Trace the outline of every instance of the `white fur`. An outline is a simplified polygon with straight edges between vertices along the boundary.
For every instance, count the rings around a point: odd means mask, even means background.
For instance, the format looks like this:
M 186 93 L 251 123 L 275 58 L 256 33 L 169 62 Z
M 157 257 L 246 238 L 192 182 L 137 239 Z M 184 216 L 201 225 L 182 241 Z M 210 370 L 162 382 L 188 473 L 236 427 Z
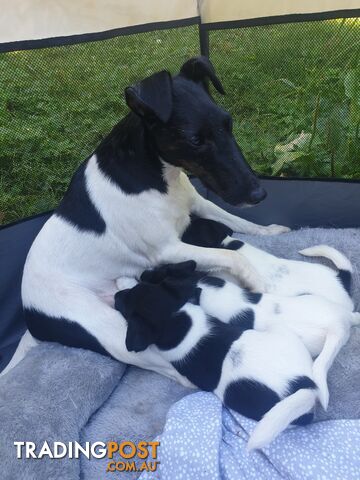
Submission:
M 245 243 L 238 251 L 242 256 L 246 258 L 253 267 L 263 275 L 265 283 L 265 292 L 286 296 L 293 296 L 305 293 L 309 293 L 324 297 L 333 302 L 338 303 L 351 311 L 355 308 L 352 300 L 349 295 L 343 287 L 337 275 L 337 271 L 324 265 L 300 261 L 283 259 Z M 352 267 L 350 262 L 342 253 L 331 247 L 326 245 L 319 245 L 299 251 L 302 255 L 323 257 L 332 261 L 338 269 L 342 269 L 352 272 Z M 222 243 L 226 244 L 233 240 L 230 236 Z
M 242 311 L 251 308 L 255 315 L 254 331 L 246 331 L 237 342 L 233 344 L 224 364 L 223 375 L 217 390 L 219 397 L 224 391 L 226 386 L 234 377 L 229 378 L 230 369 L 226 365 L 237 353 L 241 359 L 239 368 L 236 372 L 262 382 L 280 394 L 283 379 L 305 374 L 315 382 L 319 390 L 310 394 L 307 389 L 302 393 L 297 393 L 281 401 L 259 422 L 249 443 L 249 448 L 260 448 L 269 442 L 293 420 L 309 410 L 318 396 L 322 406 L 327 409 L 329 398 L 327 382 L 327 373 L 340 349 L 348 341 L 351 325 L 360 325 L 360 314 L 352 311 L 339 303 L 332 302 L 323 297 L 315 295 L 305 295 L 294 297 L 286 297 L 270 294 L 264 294 L 258 304 L 249 303 L 243 289 L 231 282 L 227 282 L 222 289 L 200 282 L 202 290 L 200 297 L 200 305 L 207 314 L 215 316 L 224 322 L 228 322 Z M 316 359 L 313 364 L 309 363 L 310 355 L 306 356 L 301 350 L 299 343 Z M 296 368 L 304 370 L 308 373 L 296 373 Z M 276 362 L 281 359 L 280 365 L 284 370 L 279 369 Z M 278 345 L 273 335 L 279 336 Z M 259 334 L 265 335 L 261 341 Z M 252 337 L 256 339 L 251 346 Z M 331 290 L 326 295 L 331 297 Z M 281 344 L 285 338 L 287 343 Z M 248 358 L 252 358 L 251 364 Z M 298 342 L 294 341 L 295 336 Z
M 0 376 L 4 375 L 13 368 L 24 358 L 26 354 L 32 347 L 37 345 L 38 341 L 31 335 L 29 331 L 26 331 L 21 338 L 15 353 L 10 361 L 3 371 L 0 374 Z
M 267 445 L 293 421 L 313 408 L 317 395 L 317 391 L 306 389 L 300 389 L 290 396 L 286 397 L 265 414 L 261 421 L 257 425 L 253 431 L 248 442 L 247 447 L 248 450 L 261 449 Z
M 268 234 L 266 227 L 258 226 L 229 214 L 201 197 L 196 191 L 185 174 L 180 169 L 164 164 L 164 176 L 168 186 L 168 192 L 163 194 L 153 189 L 137 194 L 126 194 L 101 172 L 97 164 L 96 154 L 89 159 L 85 172 L 87 191 L 94 205 L 106 223 L 106 231 L 103 235 L 80 230 L 55 214 L 46 222 L 36 238 L 30 250 L 25 264 L 22 283 L 22 299 L 25 307 L 37 309 L 50 316 L 64 317 L 81 325 L 89 332 L 118 360 L 155 370 L 170 376 L 177 375 L 173 368 L 150 349 L 138 354 L 129 353 L 125 346 L 126 323 L 121 314 L 112 308 L 112 298 L 117 290 L 116 280 L 120 277 L 137 277 L 144 270 L 160 263 L 177 262 L 190 259 L 195 260 L 201 269 L 210 269 L 230 272 L 249 286 L 260 290 L 264 287 L 257 271 L 239 254 L 223 249 L 210 249 L 184 244 L 179 238 L 190 221 L 189 214 L 201 211 L 203 218 L 216 218 L 237 231 Z M 276 233 L 271 226 L 270 233 Z
M 259 331 L 282 331 L 289 330 L 296 334 L 305 345 L 312 357 L 319 357 L 315 364 L 316 379 L 321 391 L 320 399 L 323 407 L 327 409 L 328 399 L 328 391 L 326 379 L 328 371 L 340 349 L 348 341 L 351 326 L 357 323 L 358 314 L 352 312 L 343 306 L 316 295 L 306 295 L 294 297 L 283 297 L 278 295 L 264 294 L 258 304 L 252 304 L 246 298 L 243 289 L 233 283 L 227 282 L 223 288 L 215 288 L 205 284 L 201 284 L 202 289 L 200 303 L 205 312 L 218 318 L 222 321 L 227 322 L 238 313 L 248 308 L 253 308 L 255 315 L 255 329 Z M 334 340 L 329 344 L 328 337 Z M 322 353 L 326 344 L 326 351 Z

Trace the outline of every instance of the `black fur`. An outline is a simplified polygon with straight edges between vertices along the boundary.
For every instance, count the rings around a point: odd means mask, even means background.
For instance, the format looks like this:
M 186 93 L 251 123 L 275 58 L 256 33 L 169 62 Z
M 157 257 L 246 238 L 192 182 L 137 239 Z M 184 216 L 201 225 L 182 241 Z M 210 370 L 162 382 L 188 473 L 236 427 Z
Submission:
M 144 126 L 143 122 L 138 118 L 135 114 L 131 113 L 121 121 L 98 147 L 95 152 L 100 170 L 123 191 L 128 194 L 139 194 L 150 189 L 154 189 L 165 194 L 167 191 L 167 185 L 162 174 L 163 168 L 151 136 Z
M 192 326 L 192 322 L 190 316 L 185 312 L 179 312 L 172 317 L 169 321 L 171 324 L 171 328 L 168 328 L 160 334 L 157 343 L 158 347 L 163 350 L 170 350 L 174 348 L 180 344 L 184 339 L 186 335 Z
M 245 309 L 236 315 L 230 320 L 230 324 L 240 326 L 242 332 L 246 330 L 253 329 L 255 320 L 254 311 L 251 309 Z
M 213 391 L 217 386 L 220 379 L 224 359 L 228 352 L 233 342 L 240 337 L 244 330 L 248 329 L 248 325 L 246 321 L 245 322 L 235 321 L 228 324 L 224 324 L 215 318 L 208 318 L 210 329 L 209 334 L 201 340 L 191 352 L 183 359 L 176 362 L 172 362 L 177 371 L 183 375 L 199 388 L 206 391 Z
M 246 161 L 232 133 L 232 120 L 230 115 L 215 103 L 204 86 L 204 80 L 209 77 L 218 88 L 219 84 L 212 66 L 208 60 L 201 57 L 192 59 L 183 66 L 181 73 L 171 79 L 167 72 L 159 72 L 126 89 L 126 100 L 128 105 L 141 120 L 146 131 L 150 135 L 143 140 L 149 141 L 151 148 L 155 146 L 156 154 L 169 164 L 181 167 L 201 179 L 203 183 L 229 203 L 236 205 L 246 203 L 257 203 L 265 198 L 266 193 Z
M 316 385 L 309 377 L 305 376 L 297 377 L 290 382 L 287 389 L 287 395 L 290 395 L 301 389 L 316 389 Z M 298 418 L 291 423 L 295 425 L 302 426 L 309 424 L 313 421 L 314 416 L 314 412 L 308 412 Z
M 201 279 L 201 282 L 207 285 L 217 288 L 223 288 L 226 282 L 222 279 L 217 277 L 211 276 L 206 276 Z
M 246 297 L 249 302 L 253 304 L 258 304 L 260 301 L 262 297 L 262 295 L 263 294 L 254 292 L 246 291 Z
M 146 271 L 142 274 L 140 283 L 131 289 L 123 290 L 116 293 L 115 298 L 115 308 L 122 313 L 128 324 L 126 340 L 126 345 L 129 351 L 142 351 L 152 344 L 161 345 L 167 345 L 176 334 L 183 338 L 181 332 L 186 332 L 190 325 L 188 325 L 188 319 L 182 316 L 172 318 L 190 298 L 199 296 L 197 285 L 198 274 L 195 270 L 196 262 L 190 261 L 177 264 L 161 266 L 153 270 Z
M 98 234 L 103 234 L 106 229 L 106 225 L 103 219 L 91 200 L 87 191 L 85 175 L 85 169 L 88 162 L 84 162 L 77 170 L 72 179 L 69 187 L 58 207 L 55 211 L 56 214 L 81 230 L 86 231 L 94 232 Z
M 277 403 L 280 401 L 279 395 L 274 391 L 263 384 L 251 379 L 240 379 L 229 384 L 225 391 L 224 398 L 224 402 L 226 406 L 249 418 L 259 421 L 264 415 L 268 411 Z
M 316 389 L 316 385 L 315 384 L 309 377 L 305 376 L 299 376 L 292 380 L 289 384 L 287 388 L 287 395 L 291 395 L 297 391 L 301 389 Z
M 225 93 L 224 89 L 220 81 L 216 75 L 215 71 L 213 66 L 207 57 L 203 56 L 201 57 L 193 58 L 186 62 L 182 67 L 180 73 L 184 76 L 195 82 L 200 82 L 207 91 L 208 89 L 208 85 L 207 80 L 210 79 L 212 83 L 218 92 L 224 95 Z
M 183 242 L 197 246 L 212 248 L 222 248 L 222 242 L 227 236 L 231 236 L 233 232 L 231 229 L 220 223 L 215 221 L 192 216 L 190 224 L 185 231 L 182 237 Z
M 339 270 L 338 275 L 338 277 L 344 288 L 350 295 L 351 292 L 351 287 L 352 279 L 351 272 L 350 272 L 346 270 Z
M 221 247 L 227 249 L 232 250 L 239 250 L 244 244 L 245 243 L 239 240 L 233 240 L 231 241 L 225 245 L 224 245 Z
M 201 290 L 202 292 L 201 288 L 196 288 L 193 295 L 189 298 L 188 302 L 193 304 L 196 305 L 200 305 L 200 302 Z
M 111 356 L 95 337 L 77 323 L 61 317 L 52 317 L 36 310 L 24 308 L 25 321 L 30 332 L 36 339 L 51 342 L 56 342 L 66 346 L 71 347 L 87 349 L 106 356 Z

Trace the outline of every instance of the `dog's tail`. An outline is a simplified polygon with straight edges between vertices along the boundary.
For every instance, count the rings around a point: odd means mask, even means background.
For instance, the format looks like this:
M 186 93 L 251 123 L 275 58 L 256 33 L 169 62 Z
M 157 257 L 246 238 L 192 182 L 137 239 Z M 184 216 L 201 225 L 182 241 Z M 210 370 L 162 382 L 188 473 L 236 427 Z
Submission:
M 20 341 L 14 354 L 9 363 L 5 368 L 0 374 L 2 376 L 9 372 L 13 368 L 24 358 L 26 354 L 30 349 L 38 344 L 38 341 L 32 336 L 27 329 Z
M 258 423 L 251 435 L 247 445 L 247 450 L 260 449 L 266 446 L 279 434 L 288 427 L 290 423 L 294 422 L 300 425 L 304 425 L 311 422 L 313 417 L 312 413 L 309 413 L 313 408 L 318 397 L 318 392 L 316 387 L 309 387 L 300 389 L 286 397 L 269 410 Z
M 305 256 L 312 257 L 323 257 L 329 259 L 336 267 L 339 271 L 338 275 L 346 291 L 350 294 L 351 283 L 351 279 L 353 271 L 352 265 L 348 258 L 342 253 L 330 246 L 326 245 L 319 245 L 311 247 L 301 250 L 299 253 Z

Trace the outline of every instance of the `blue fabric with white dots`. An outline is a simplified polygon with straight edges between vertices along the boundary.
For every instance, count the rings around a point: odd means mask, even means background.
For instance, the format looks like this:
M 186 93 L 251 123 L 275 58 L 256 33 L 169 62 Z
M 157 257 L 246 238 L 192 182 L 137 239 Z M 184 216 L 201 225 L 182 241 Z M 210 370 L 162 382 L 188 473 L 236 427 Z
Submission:
M 159 439 L 160 443 L 158 460 L 160 464 L 156 473 L 143 473 L 140 480 L 240 480 L 244 479 L 265 480 L 360 480 L 360 420 L 339 420 L 320 422 L 304 427 L 289 428 L 273 441 L 270 446 L 261 451 L 246 452 L 246 444 L 249 436 L 256 423 L 224 407 L 218 398 L 212 393 L 198 392 L 183 398 L 170 409 L 164 431 Z

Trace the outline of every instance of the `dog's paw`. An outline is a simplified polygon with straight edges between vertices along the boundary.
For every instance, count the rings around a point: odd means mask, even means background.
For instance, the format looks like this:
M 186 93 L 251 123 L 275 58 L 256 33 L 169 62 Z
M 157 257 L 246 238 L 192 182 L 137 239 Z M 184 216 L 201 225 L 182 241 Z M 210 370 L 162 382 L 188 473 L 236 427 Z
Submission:
M 259 273 L 249 262 L 247 258 L 237 252 L 236 253 L 235 260 L 232 269 L 230 273 L 237 278 L 241 286 L 246 288 L 253 292 L 260 293 L 266 293 L 266 284 L 264 279 Z
M 259 232 L 260 235 L 276 235 L 284 233 L 288 233 L 292 230 L 288 227 L 275 224 L 270 225 L 262 227 L 261 228 Z

